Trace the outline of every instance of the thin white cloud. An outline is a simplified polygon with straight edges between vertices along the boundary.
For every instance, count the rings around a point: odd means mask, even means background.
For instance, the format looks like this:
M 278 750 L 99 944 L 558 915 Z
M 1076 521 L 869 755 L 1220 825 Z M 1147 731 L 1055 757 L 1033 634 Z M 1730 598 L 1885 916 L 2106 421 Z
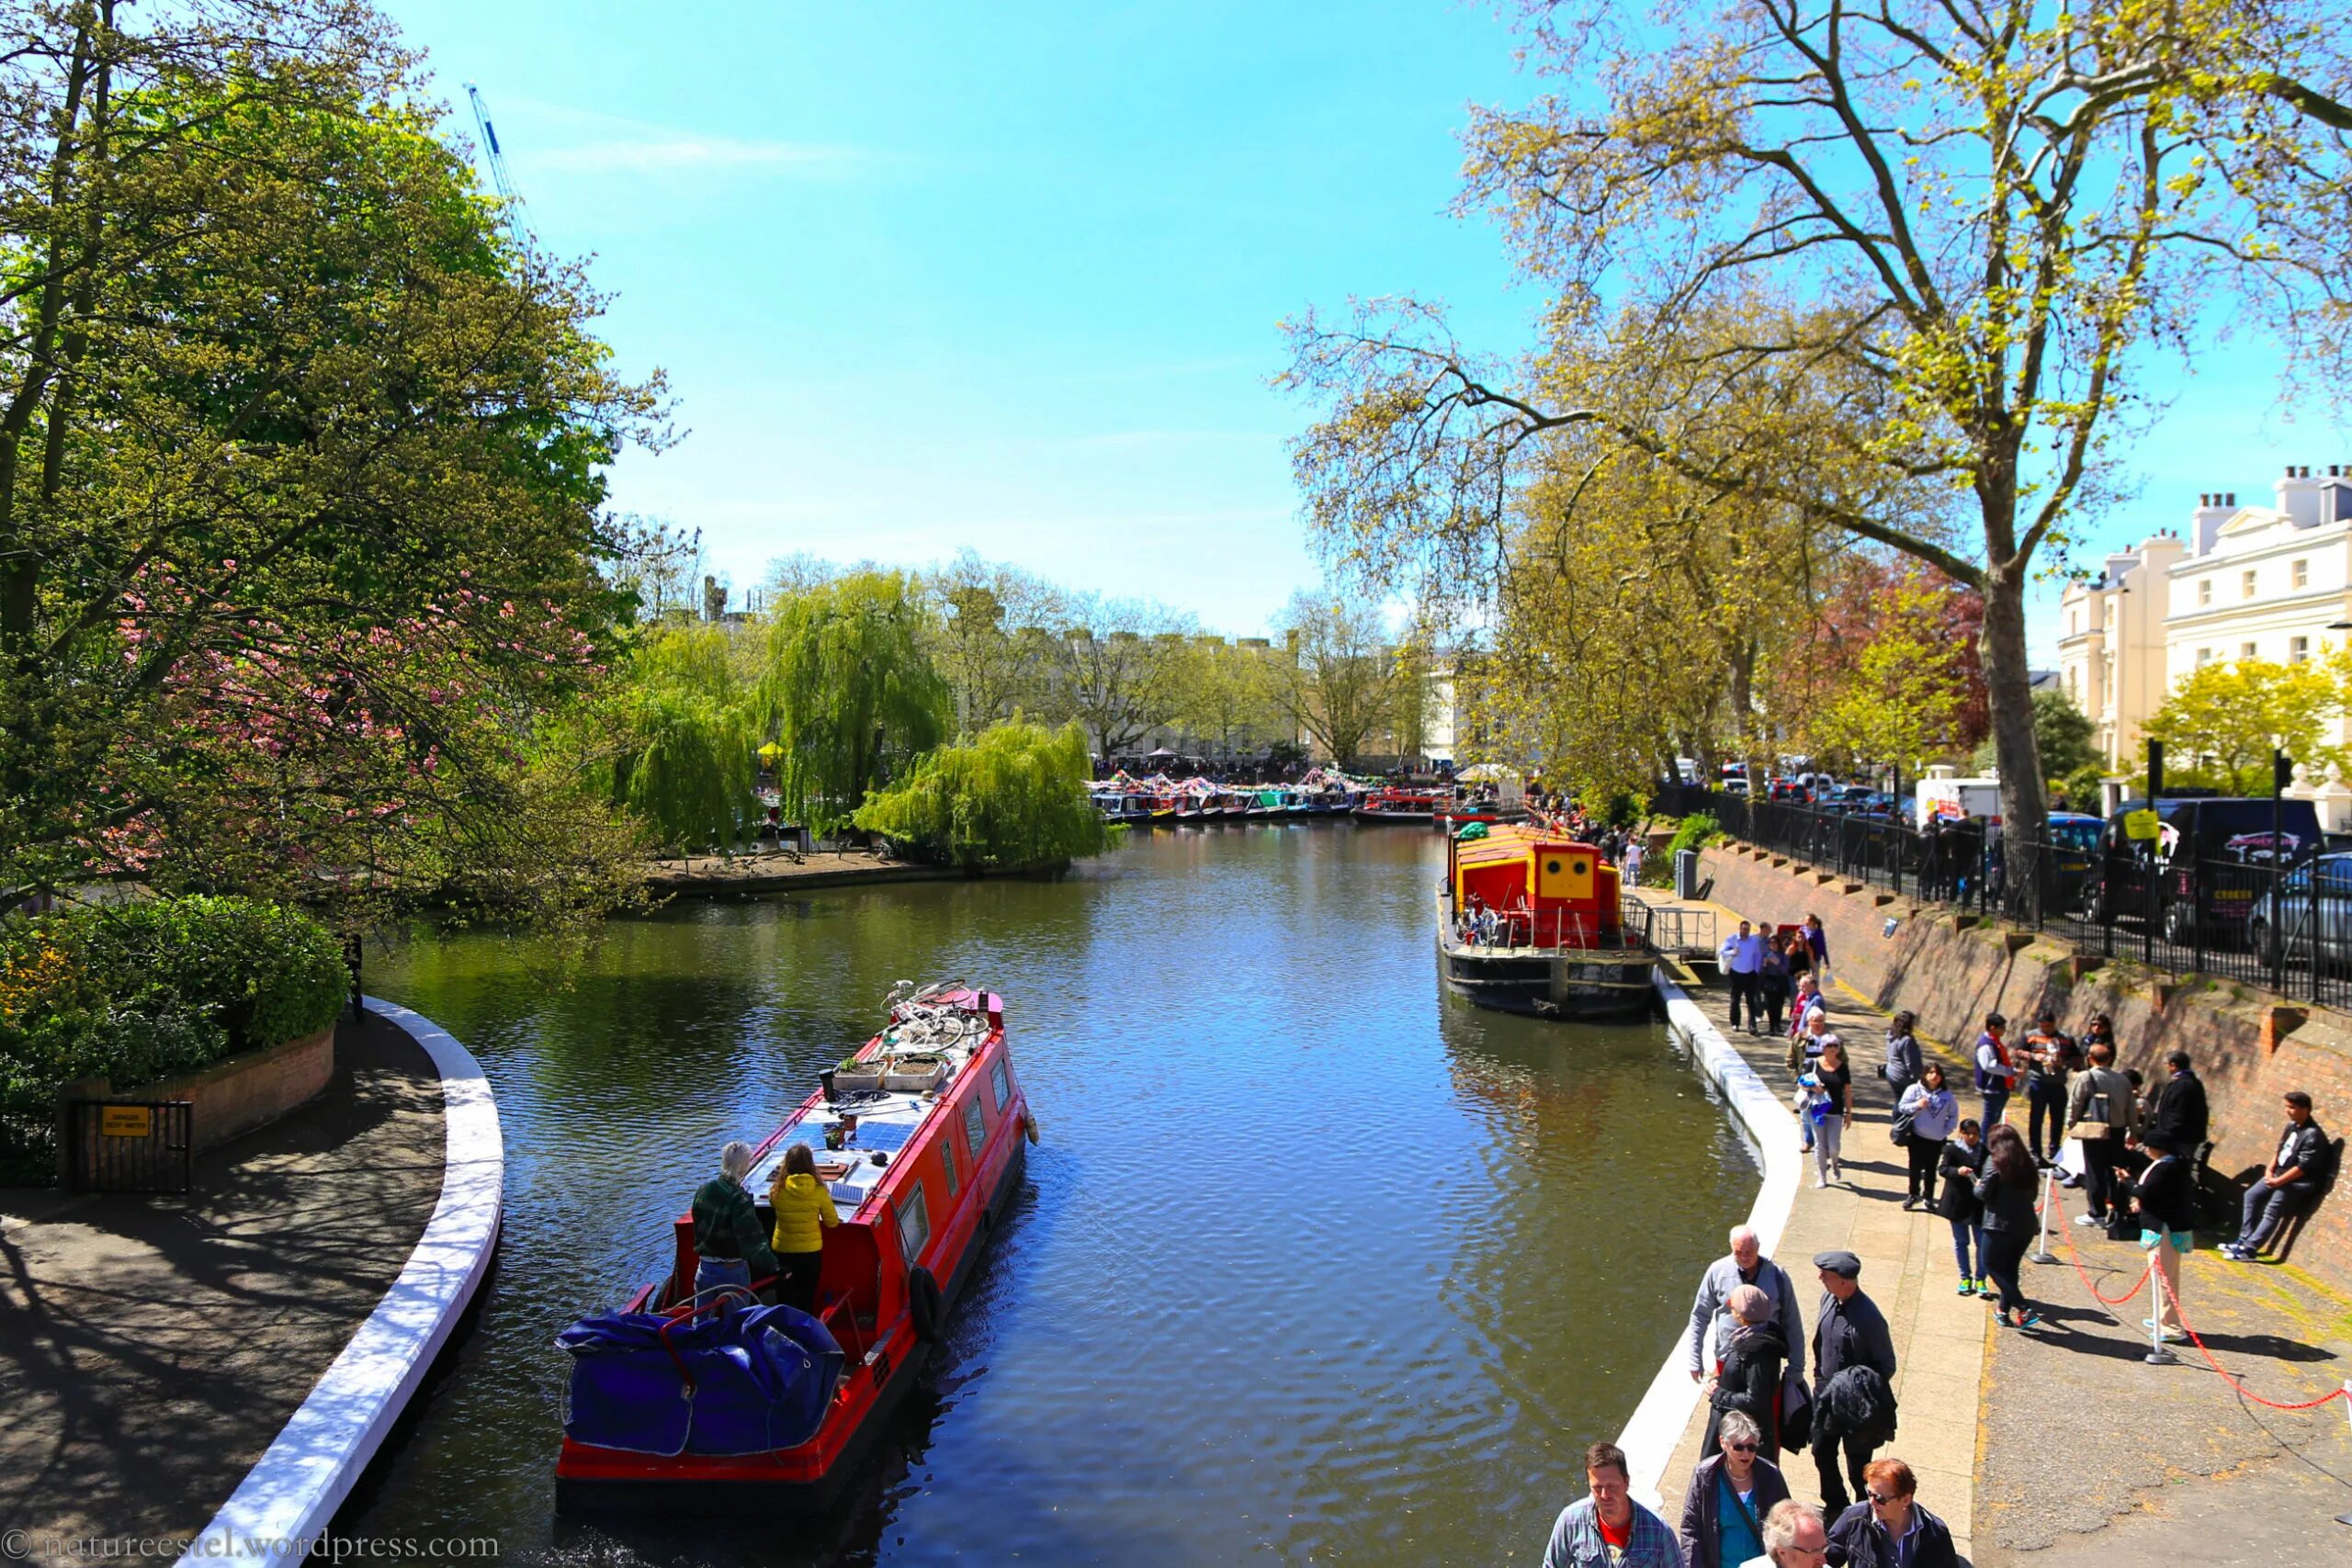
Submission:
M 516 158 L 528 170 L 608 172 L 707 169 L 837 167 L 855 158 L 851 150 L 817 144 L 746 141 L 724 137 L 680 136 L 635 141 L 605 141 L 534 152 Z
M 858 150 L 836 145 L 731 136 L 659 124 L 594 110 L 525 98 L 508 106 L 516 118 L 548 130 L 567 127 L 586 139 L 576 141 L 547 136 L 540 146 L 503 133 L 510 155 L 524 172 L 671 172 L 699 169 L 835 169 L 861 159 Z

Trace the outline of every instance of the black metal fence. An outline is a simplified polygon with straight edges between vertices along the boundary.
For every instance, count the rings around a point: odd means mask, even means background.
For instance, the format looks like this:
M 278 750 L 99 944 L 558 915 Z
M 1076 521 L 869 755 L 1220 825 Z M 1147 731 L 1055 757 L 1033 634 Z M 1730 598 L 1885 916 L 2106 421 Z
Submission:
M 64 1102 L 66 1122 L 67 1185 L 75 1191 L 186 1192 L 189 1190 L 193 1145 L 193 1104 L 188 1101 L 127 1103 L 76 1100 Z
M 2031 840 L 1975 820 L 1932 823 L 1925 830 L 1887 816 L 1746 798 L 1690 785 L 1666 785 L 1657 794 L 1657 809 L 1681 816 L 1702 811 L 1716 817 L 1725 835 L 1825 872 L 2067 938 L 2086 951 L 2136 960 L 2161 970 L 2230 979 L 2329 1008 L 2352 1010 L 2352 859 L 2273 860 L 2267 843 L 2238 858 L 2161 853 L 2155 846 L 2115 842 L 2085 826 Z

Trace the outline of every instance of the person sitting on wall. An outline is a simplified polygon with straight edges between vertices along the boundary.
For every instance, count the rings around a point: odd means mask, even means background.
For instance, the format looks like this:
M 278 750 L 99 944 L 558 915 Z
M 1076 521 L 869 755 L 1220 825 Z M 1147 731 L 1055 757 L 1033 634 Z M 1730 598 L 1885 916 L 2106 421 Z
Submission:
M 2284 1100 L 2288 1120 L 2274 1159 L 2245 1196 L 2240 1235 L 2219 1249 L 2233 1261 L 2251 1261 L 2263 1252 L 2287 1219 L 2305 1213 L 2316 1203 L 2333 1162 L 2333 1147 L 2326 1134 L 2312 1116 L 2311 1096 L 2300 1089 L 2287 1092 Z

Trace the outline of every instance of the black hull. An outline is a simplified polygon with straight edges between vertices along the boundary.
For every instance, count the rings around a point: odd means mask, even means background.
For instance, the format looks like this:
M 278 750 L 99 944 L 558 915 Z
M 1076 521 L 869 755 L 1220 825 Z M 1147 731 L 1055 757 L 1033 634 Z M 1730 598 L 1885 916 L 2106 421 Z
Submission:
M 937 1347 L 921 1342 L 892 1372 L 888 1382 L 833 1464 L 815 1481 L 557 1479 L 556 1511 L 560 1515 L 694 1513 L 726 1517 L 756 1517 L 773 1513 L 806 1515 L 829 1512 L 861 1469 L 878 1438 L 886 1431 Z M 1016 1136 L 1013 1153 L 984 1213 L 980 1236 L 966 1250 L 949 1279 L 942 1282 L 943 1317 L 953 1311 L 972 1271 L 1001 1224 L 1008 1198 L 1025 1167 L 1026 1145 Z
M 1524 1015 L 1569 1019 L 1612 1019 L 1640 1016 L 1652 1009 L 1654 960 L 1645 955 L 1566 960 L 1556 982 L 1551 956 L 1485 957 L 1450 951 L 1441 953 L 1442 973 L 1448 986 L 1477 1005 Z

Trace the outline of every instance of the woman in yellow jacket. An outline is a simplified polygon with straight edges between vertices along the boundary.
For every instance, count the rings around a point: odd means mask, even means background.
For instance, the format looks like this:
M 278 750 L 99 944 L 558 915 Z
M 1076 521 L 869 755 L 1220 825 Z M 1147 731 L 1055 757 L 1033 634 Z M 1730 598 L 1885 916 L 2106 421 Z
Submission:
M 812 1151 L 806 1144 L 788 1147 L 770 1195 L 775 1217 L 772 1242 L 777 1263 L 777 1300 L 808 1313 L 815 1310 L 823 1244 L 822 1230 L 841 1224 L 831 1191 L 817 1179 Z

